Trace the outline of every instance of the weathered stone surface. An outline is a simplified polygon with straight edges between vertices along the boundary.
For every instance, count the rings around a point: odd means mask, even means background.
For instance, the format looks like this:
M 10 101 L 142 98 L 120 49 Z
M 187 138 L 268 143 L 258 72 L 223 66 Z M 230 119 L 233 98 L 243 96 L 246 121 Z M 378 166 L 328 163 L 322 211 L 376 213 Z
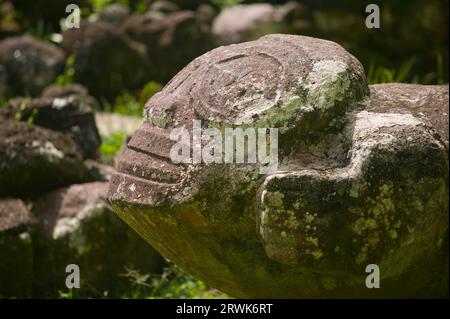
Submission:
M 193 59 L 203 53 L 212 48 L 212 42 L 209 30 L 209 26 L 198 19 L 197 13 L 193 11 L 181 11 L 165 14 L 155 11 L 149 11 L 149 13 L 140 17 L 133 17 L 123 24 L 123 31 L 133 39 L 145 45 L 148 52 L 148 58 L 153 67 L 152 70 L 152 79 L 163 83 L 169 80 L 183 67 Z
M 8 96 L 27 95 L 37 95 L 47 86 L 55 81 L 57 77 L 63 70 L 65 62 L 65 56 L 63 50 L 53 45 L 39 41 L 28 35 L 11 37 L 0 42 L 0 81 L 2 77 L 6 87 L 4 94 Z
M 66 135 L 26 123 L 6 120 L 0 122 L 0 196 L 31 196 L 41 194 L 58 187 L 92 180 L 87 167 L 83 164 L 81 152 L 73 140 Z
M 69 97 L 74 96 L 80 101 L 80 104 L 85 105 L 93 110 L 100 110 L 100 106 L 97 100 L 93 96 L 89 95 L 87 88 L 80 84 L 76 83 L 71 83 L 73 84 L 63 85 L 53 84 L 45 88 L 42 93 L 40 97 L 61 98 L 65 98 Z
M 98 149 L 101 143 L 99 134 L 97 130 L 93 109 L 90 105 L 92 98 L 86 98 L 82 96 L 68 94 L 64 97 L 44 97 L 32 99 L 20 98 L 9 101 L 5 107 L 0 110 L 0 118 L 20 121 L 31 122 L 36 125 L 46 128 L 65 133 L 71 137 L 77 144 L 82 152 L 84 158 L 96 158 L 98 155 Z
M 167 157 L 168 153 L 166 149 L 159 147 L 169 143 L 170 128 L 185 124 L 188 128 L 192 126 L 192 119 L 199 119 L 212 123 L 225 123 L 229 125 L 248 124 L 271 127 L 279 127 L 283 134 L 296 134 L 312 136 L 322 134 L 322 130 L 333 129 L 332 121 L 336 126 L 340 116 L 358 107 L 358 103 L 366 98 L 368 91 L 362 66 L 356 59 L 338 45 L 328 41 L 299 36 L 281 35 L 273 35 L 264 37 L 257 41 L 215 49 L 196 59 L 173 78 L 162 91 L 156 94 L 146 105 L 144 124 L 131 143 L 134 148 L 138 148 Z M 155 142 L 161 145 L 143 145 L 147 128 L 155 133 Z M 286 140 L 281 147 L 289 152 L 289 145 L 296 140 Z M 315 122 L 314 126 L 307 129 L 307 122 Z
M 65 285 L 66 272 L 65 267 L 69 264 L 77 264 L 80 268 L 81 288 L 76 292 L 81 295 L 92 296 L 92 286 L 101 293 L 108 291 L 110 295 L 124 287 L 128 280 L 123 274 L 127 273 L 127 268 L 138 270 L 142 275 L 160 271 L 164 261 L 159 254 L 113 213 L 104 199 L 108 183 L 99 182 L 75 185 L 49 193 L 39 199 L 33 207 L 33 213 L 39 221 L 40 228 L 46 241 L 37 248 L 37 253 L 49 257 L 38 261 L 36 268 L 43 287 L 40 293 L 48 294 L 54 293 L 58 290 L 66 290 Z M 49 287 L 56 289 L 52 291 Z
M 97 181 L 109 181 L 111 177 L 114 172 L 114 167 L 97 161 L 88 159 L 84 161 L 85 166 L 89 169 L 90 174 L 96 182 Z
M 290 33 L 290 20 L 294 16 L 300 16 L 303 10 L 300 4 L 294 2 L 290 2 L 277 8 L 276 6 L 266 3 L 242 5 L 238 5 L 224 9 L 213 21 L 212 31 L 216 42 L 221 45 L 226 44 L 239 43 L 256 39 L 263 35 L 274 33 Z
M 96 97 L 104 97 L 111 99 L 126 89 L 138 89 L 149 80 L 150 72 L 148 61 L 146 57 L 144 46 L 131 40 L 117 28 L 108 23 L 99 21 L 94 23 L 82 22 L 80 29 L 71 29 L 64 32 L 62 45 L 66 52 L 74 56 L 74 68 L 75 72 L 74 79 L 88 88 L 90 93 Z
M 0 267 L 0 297 L 8 298 L 15 297 L 24 297 L 31 296 L 32 289 L 33 269 L 33 258 L 32 227 L 35 222 L 24 202 L 19 199 L 11 198 L 2 198 L 0 201 L 0 254 L 1 258 Z
M 361 110 L 368 102 L 368 90 L 360 64 L 336 44 L 306 37 L 274 35 L 253 42 L 219 48 L 195 60 L 147 103 L 145 122 L 131 140 L 118 165 L 118 172 L 112 177 L 108 195 L 115 211 L 164 255 L 213 286 L 238 297 L 442 297 L 448 292 L 448 189 L 448 160 L 446 147 L 430 126 L 411 114 L 366 112 Z M 251 127 L 278 127 L 280 164 L 277 173 L 262 177 L 253 164 L 227 165 L 218 164 L 174 165 L 168 155 L 172 144 L 168 137 L 170 130 L 183 125 L 188 128 L 192 119 L 202 119 L 205 127 L 221 127 L 243 123 Z M 369 263 L 380 266 L 381 289 L 367 289 L 365 282 Z M 276 61 L 277 67 L 271 68 L 271 61 Z
M 345 296 L 422 297 L 445 296 L 446 286 L 441 281 L 445 268 L 445 254 L 448 225 L 448 166 L 445 147 L 421 121 L 410 115 L 369 113 L 364 111 L 359 113 L 343 134 L 350 139 L 347 162 L 324 170 L 314 170 L 306 166 L 296 169 L 289 165 L 281 168 L 282 172 L 269 176 L 259 190 L 259 213 L 257 217 L 258 230 L 267 256 L 280 263 L 304 271 L 305 280 L 316 281 L 309 292 L 303 284 L 303 294 L 310 295 L 336 296 L 337 291 Z M 365 286 L 365 266 L 375 263 L 380 267 L 382 289 L 370 292 Z M 308 272 L 315 272 L 309 277 Z
M 164 255 L 209 284 L 237 297 L 425 297 L 446 296 L 448 288 L 448 257 L 448 160 L 445 146 L 429 126 L 410 114 L 384 114 L 360 111 L 368 102 L 368 87 L 360 63 L 335 43 L 301 36 L 271 35 L 257 41 L 219 48 L 198 58 L 185 68 L 160 92 L 147 103 L 144 123 L 131 140 L 118 165 L 118 171 L 111 179 L 108 196 L 115 212 Z M 225 127 L 242 124 L 246 127 L 279 127 L 279 168 L 275 174 L 259 175 L 258 164 L 172 164 L 169 154 L 173 142 L 168 138 L 172 129 L 181 126 L 191 129 L 193 119 L 203 120 L 203 127 Z M 381 289 L 367 289 L 365 283 L 367 264 L 376 264 L 380 266 Z
M 185 177 L 184 168 L 171 164 L 169 156 L 170 146 L 174 144 L 169 138 L 171 129 L 182 125 L 191 128 L 193 119 L 200 119 L 212 124 L 227 125 L 242 124 L 260 126 L 279 127 L 282 134 L 288 137 L 280 141 L 280 153 L 290 153 L 290 148 L 304 137 L 312 140 L 325 131 L 334 131 L 336 126 L 342 125 L 339 120 L 345 113 L 358 107 L 358 102 L 364 99 L 368 93 L 363 70 L 358 61 L 335 43 L 306 37 L 281 35 L 265 36 L 257 41 L 216 49 L 196 59 L 179 73 L 163 90 L 155 95 L 146 105 L 144 123 L 129 143 L 118 169 L 123 172 L 139 178 L 150 178 L 155 182 L 155 188 L 149 187 L 141 181 L 137 179 L 134 192 L 123 186 L 123 181 L 119 175 L 112 178 L 113 187 L 121 189 L 113 195 L 115 200 L 134 200 L 153 205 L 163 202 L 173 196 L 181 198 L 190 197 L 189 192 L 180 192 L 181 184 L 171 184 Z M 156 154 L 152 160 L 146 160 L 147 154 Z M 290 138 L 294 133 L 298 138 Z
M 371 85 L 370 90 L 371 95 L 370 102 L 367 107 L 368 111 L 383 113 L 410 113 L 421 119 L 428 124 L 432 125 L 441 136 L 448 144 L 449 134 L 449 85 L 426 85 L 393 83 L 383 84 Z
M 62 98 L 74 95 L 78 97 L 84 99 L 85 103 L 98 110 L 98 102 L 93 97 L 89 95 L 87 88 L 80 84 L 76 83 L 71 83 L 73 84 L 63 85 L 53 84 L 45 88 L 40 96 L 45 97 Z

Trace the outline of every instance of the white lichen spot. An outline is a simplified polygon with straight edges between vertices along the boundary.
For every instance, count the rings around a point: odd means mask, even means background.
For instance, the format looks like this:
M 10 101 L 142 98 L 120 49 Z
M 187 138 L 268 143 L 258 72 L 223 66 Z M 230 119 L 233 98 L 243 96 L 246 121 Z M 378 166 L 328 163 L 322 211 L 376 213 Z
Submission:
M 315 260 L 316 258 L 316 260 L 319 259 L 323 257 L 323 252 L 320 250 L 316 250 L 311 253 Z
M 85 207 L 78 213 L 74 216 L 66 217 L 58 219 L 58 220 L 53 230 L 52 236 L 54 240 L 63 237 L 72 233 L 80 227 L 82 220 L 89 217 L 101 212 L 101 204 L 97 204 L 93 205 L 88 205 Z
M 38 152 L 42 155 L 46 155 L 52 158 L 62 159 L 64 156 L 64 154 L 54 146 L 54 144 L 47 140 L 43 146 L 39 141 L 33 141 L 32 144 L 33 147 L 38 147 Z
M 27 232 L 23 232 L 25 233 L 21 233 L 19 236 L 20 240 L 26 242 L 32 241 L 31 240 L 31 238 L 29 233 Z
M 52 107 L 56 109 L 60 109 L 64 108 L 67 104 L 67 99 L 61 98 L 56 98 L 53 100 Z
M 311 110 L 319 108 L 320 109 L 325 110 L 333 107 L 336 101 L 342 101 L 345 97 L 350 86 L 350 79 L 347 64 L 341 61 L 335 60 L 322 60 L 315 63 L 312 70 L 308 75 L 304 82 L 299 84 L 308 91 L 306 99 L 306 107 Z
M 308 211 L 305 215 L 305 219 L 306 223 L 312 223 L 314 221 L 315 217 L 311 214 L 309 214 Z

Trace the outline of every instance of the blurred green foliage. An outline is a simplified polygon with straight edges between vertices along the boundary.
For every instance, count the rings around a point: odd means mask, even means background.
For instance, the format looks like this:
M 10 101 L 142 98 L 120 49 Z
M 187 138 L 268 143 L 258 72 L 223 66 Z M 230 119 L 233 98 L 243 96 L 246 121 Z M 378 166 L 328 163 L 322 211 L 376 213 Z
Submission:
M 5 97 L 0 95 L 0 108 L 5 107 L 8 101 L 9 100 Z
M 211 0 L 211 4 L 216 7 L 222 10 L 222 9 L 243 3 L 246 1 L 244 0 Z
M 100 12 L 104 10 L 108 5 L 115 3 L 120 4 L 125 6 L 129 6 L 129 0 L 90 0 L 91 5 L 94 12 Z
M 101 136 L 101 143 L 99 151 L 100 155 L 102 161 L 106 163 L 111 163 L 116 155 L 124 144 L 126 140 L 126 135 L 121 132 L 115 132 L 108 136 Z
M 74 68 L 73 67 L 74 62 L 74 58 L 72 55 L 67 58 L 65 68 L 63 73 L 57 77 L 56 82 L 57 85 L 64 86 L 73 83 L 73 79 L 75 72 Z
M 162 85 L 156 82 L 152 81 L 151 81 L 147 83 L 141 91 L 139 98 L 139 103 L 144 106 L 145 104 L 151 97 L 162 89 Z
M 124 92 L 116 98 L 113 104 L 112 104 L 105 100 L 103 102 L 103 108 L 105 111 L 117 113 L 123 115 L 128 115 L 141 117 L 143 112 L 143 105 L 139 103 L 135 96 L 128 92 Z
M 27 106 L 28 102 L 29 102 L 29 98 L 25 98 L 21 103 L 19 107 L 19 108 L 15 114 L 15 120 L 17 121 L 21 121 L 24 119 L 23 114 L 24 111 Z M 33 124 L 36 117 L 37 117 L 38 113 L 38 109 L 37 108 L 32 110 L 30 115 L 27 116 L 27 123 L 29 124 Z
M 444 77 L 445 69 L 442 54 L 438 54 L 436 58 L 436 68 L 433 70 L 421 76 L 418 74 L 413 74 L 412 71 L 413 67 L 417 62 L 415 58 L 412 58 L 401 63 L 397 69 L 375 64 L 374 60 L 371 61 L 367 71 L 367 79 L 369 84 L 388 83 L 396 82 L 399 83 L 409 83 L 432 84 L 442 84 L 446 83 Z
M 102 11 L 109 5 L 114 3 L 129 7 L 133 10 L 138 13 L 141 13 L 145 12 L 148 8 L 148 1 L 144 0 L 133 1 L 127 0 L 89 0 L 92 8 L 92 13 L 97 13 Z
M 154 81 L 149 81 L 137 94 L 133 94 L 129 92 L 124 92 L 115 99 L 114 103 L 111 103 L 105 100 L 102 101 L 103 109 L 108 112 L 112 112 L 124 115 L 128 115 L 133 116 L 142 117 L 144 105 L 152 96 L 162 89 L 162 85 Z

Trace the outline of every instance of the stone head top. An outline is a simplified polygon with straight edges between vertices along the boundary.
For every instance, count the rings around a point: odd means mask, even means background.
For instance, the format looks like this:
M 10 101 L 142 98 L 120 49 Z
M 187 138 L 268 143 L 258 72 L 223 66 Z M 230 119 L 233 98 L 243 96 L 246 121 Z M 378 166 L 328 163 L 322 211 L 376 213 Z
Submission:
M 265 121 L 291 127 L 299 124 L 304 114 L 316 112 L 322 114 L 329 112 L 337 113 L 354 108 L 356 103 L 369 93 L 365 79 L 364 71 L 359 61 L 337 44 L 329 41 L 300 36 L 286 35 L 268 35 L 256 41 L 217 48 L 197 58 L 176 75 L 161 92 L 155 95 L 146 105 L 145 121 L 161 128 L 189 125 L 189 120 L 194 118 L 219 123 L 239 124 Z

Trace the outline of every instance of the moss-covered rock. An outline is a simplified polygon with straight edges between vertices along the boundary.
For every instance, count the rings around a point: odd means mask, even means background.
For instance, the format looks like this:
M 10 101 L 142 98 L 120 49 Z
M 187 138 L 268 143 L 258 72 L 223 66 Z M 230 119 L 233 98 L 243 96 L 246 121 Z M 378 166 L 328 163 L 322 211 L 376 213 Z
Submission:
M 88 169 L 84 164 L 82 154 L 75 142 L 69 137 L 62 133 L 53 131 L 24 122 L 18 122 L 14 120 L 0 120 L 0 196 L 14 196 L 23 197 L 40 195 L 53 189 L 71 184 L 94 180 Z
M 130 141 L 118 164 L 118 171 L 111 180 L 108 196 L 115 212 L 165 256 L 211 285 L 237 297 L 281 298 L 330 297 L 421 297 L 444 296 L 449 285 L 441 280 L 445 275 L 448 220 L 448 160 L 445 145 L 432 129 L 410 114 L 383 114 L 361 111 L 367 104 L 369 91 L 362 68 L 358 61 L 335 43 L 299 36 L 271 35 L 255 41 L 216 49 L 196 59 L 179 73 L 162 91 L 149 100 L 146 106 L 144 123 Z M 193 119 L 202 120 L 204 127 L 274 127 L 279 129 L 279 169 L 271 175 L 259 175 L 260 164 L 173 164 L 169 152 L 174 142 L 169 137 L 172 129 L 183 126 L 190 131 Z M 372 262 L 380 266 L 381 289 L 367 289 L 365 267 Z
M 100 296 L 107 292 L 107 296 L 116 296 L 127 288 L 130 280 L 125 276 L 129 270 L 136 270 L 145 275 L 160 272 L 164 263 L 161 256 L 112 212 L 108 204 L 103 200 L 107 189 L 107 182 L 96 182 L 73 185 L 67 188 L 59 189 L 40 198 L 33 207 L 33 212 L 39 223 L 40 240 L 36 245 L 35 253 L 40 257 L 35 259 L 35 296 L 57 296 L 57 292 L 67 290 L 65 284 L 66 274 L 66 265 L 75 264 L 80 267 L 80 287 L 77 291 L 77 296 L 83 296 L 87 297 Z
M 31 99 L 23 98 L 19 98 L 11 100 L 0 110 L 0 119 L 14 120 L 26 122 L 49 129 L 65 133 L 73 139 L 81 151 L 83 158 L 97 158 L 100 145 L 100 136 L 97 130 L 95 118 L 93 110 L 93 102 L 92 97 L 75 94 L 67 94 L 66 96 L 60 97 L 43 97 Z

